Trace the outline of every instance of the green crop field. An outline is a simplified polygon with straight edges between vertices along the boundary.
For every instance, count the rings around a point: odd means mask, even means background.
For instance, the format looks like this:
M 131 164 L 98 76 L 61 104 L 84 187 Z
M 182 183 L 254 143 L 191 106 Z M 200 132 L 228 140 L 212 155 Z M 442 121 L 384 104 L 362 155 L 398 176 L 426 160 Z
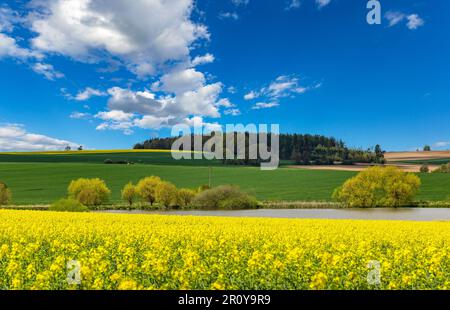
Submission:
M 94 152 L 86 153 L 54 154 L 35 153 L 31 154 L 0 154 L 0 180 L 6 183 L 13 191 L 14 203 L 19 204 L 41 204 L 50 203 L 66 195 L 66 189 L 71 180 L 83 177 L 91 178 L 96 177 L 104 179 L 112 191 L 112 202 L 118 202 L 120 198 L 120 191 L 124 184 L 130 181 L 137 182 L 140 178 L 151 175 L 157 175 L 181 187 L 195 188 L 208 182 L 209 169 L 205 164 L 210 162 L 199 161 L 175 162 L 168 152 L 114 152 L 108 153 Z M 329 201 L 334 189 L 356 173 L 345 171 L 323 171 L 282 168 L 274 171 L 263 171 L 255 167 L 222 166 L 217 163 L 212 169 L 212 185 L 235 184 L 262 200 L 290 200 L 313 201 Z M 450 174 L 422 174 L 421 178 L 423 183 L 418 199 L 423 200 L 447 200 L 450 195 Z M 103 164 L 104 159 L 121 160 L 129 160 L 138 163 L 134 165 L 111 165 Z
M 14 153 L 0 153 L 0 163 L 11 162 L 56 163 L 99 163 L 103 164 L 105 160 L 120 161 L 126 161 L 138 164 L 152 164 L 157 165 L 162 164 L 181 165 L 188 166 L 221 165 L 221 161 L 193 160 L 174 160 L 171 155 L 171 151 L 136 151 L 93 151 L 71 152 L 58 152 Z

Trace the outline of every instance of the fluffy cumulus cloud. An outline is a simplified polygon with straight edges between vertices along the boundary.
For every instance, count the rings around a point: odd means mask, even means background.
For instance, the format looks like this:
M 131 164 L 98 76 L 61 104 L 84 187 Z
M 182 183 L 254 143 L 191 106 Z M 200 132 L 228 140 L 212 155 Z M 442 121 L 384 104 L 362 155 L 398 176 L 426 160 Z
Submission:
M 236 107 L 226 98 L 220 98 L 223 86 L 220 82 L 207 84 L 203 74 L 192 69 L 180 70 L 162 76 L 160 80 L 152 86 L 152 90 L 145 89 L 140 91 L 135 91 L 118 87 L 109 88 L 108 111 L 99 113 L 96 117 L 104 121 L 97 129 L 102 130 L 110 129 L 115 130 L 122 130 L 126 133 L 131 131 L 133 127 L 148 129 L 157 129 L 181 123 L 186 123 L 186 119 L 198 116 L 216 118 L 220 117 L 219 111 L 222 107 L 227 109 Z
M 74 100 L 79 101 L 86 101 L 93 97 L 98 97 L 107 96 L 107 93 L 103 91 L 96 89 L 90 88 L 92 87 L 88 87 L 83 90 L 77 93 L 73 98 Z
M 42 135 L 27 132 L 25 128 L 21 125 L 13 124 L 8 124 L 4 125 L 0 125 L 0 151 L 40 151 L 63 150 L 68 146 L 75 148 L 79 146 L 79 144 Z
M 244 95 L 244 99 L 247 100 L 252 100 L 258 97 L 259 97 L 259 96 L 258 92 L 254 91 L 250 91 L 250 92 Z
M 32 40 L 33 47 L 39 51 L 69 56 L 77 60 L 91 63 L 101 61 L 106 54 L 121 59 L 130 70 L 139 76 L 143 77 L 154 74 L 159 66 L 169 61 L 186 61 L 189 57 L 191 44 L 200 39 L 209 39 L 208 29 L 203 25 L 195 23 L 190 19 L 193 6 L 193 0 L 164 1 L 160 0 L 136 0 L 132 1 L 112 0 L 42 0 L 36 2 L 37 11 L 30 15 L 29 20 L 33 31 L 37 34 Z
M 388 22 L 389 27 L 392 27 L 398 24 L 405 22 L 406 27 L 411 30 L 415 30 L 424 25 L 425 21 L 417 14 L 409 14 L 409 15 L 402 12 L 396 11 L 388 11 L 384 16 Z
M 193 59 L 192 64 L 193 66 L 197 66 L 200 65 L 214 62 L 215 58 L 213 54 L 208 53 L 202 56 L 197 56 Z
M 153 84 L 153 89 L 168 92 L 168 93 L 181 94 L 191 90 L 200 88 L 205 84 L 206 80 L 204 74 L 195 70 L 195 69 L 190 68 L 183 70 L 177 70 L 164 75 L 163 75 L 159 81 Z
M 27 49 L 19 47 L 16 40 L 12 37 L 6 34 L 13 30 L 14 26 L 14 16 L 13 12 L 9 9 L 5 7 L 0 7 L 0 58 L 7 57 L 19 58 L 24 59 L 32 56 L 32 52 Z
M 226 98 L 220 98 L 224 85 L 218 81 L 213 81 L 196 67 L 214 62 L 215 58 L 211 53 L 192 55 L 199 43 L 207 41 L 210 37 L 207 27 L 191 19 L 195 0 L 136 0 L 132 1 L 114 0 L 32 0 L 27 12 L 20 24 L 32 30 L 28 48 L 20 47 L 16 40 L 4 31 L 11 31 L 14 27 L 10 12 L 6 13 L 0 10 L 0 57 L 5 56 L 27 59 L 32 70 L 51 81 L 65 77 L 49 61 L 54 57 L 62 56 L 76 61 L 94 65 L 98 68 L 113 63 L 116 71 L 121 67 L 126 69 L 144 81 L 130 80 L 127 87 L 111 83 L 102 90 L 91 87 L 84 88 L 72 95 L 64 88 L 61 93 L 68 99 L 79 101 L 86 101 L 94 97 L 108 97 L 107 106 L 92 114 L 75 112 L 69 116 L 74 119 L 87 119 L 98 122 L 97 130 L 121 130 L 127 134 L 131 134 L 134 128 L 151 128 L 155 129 L 172 125 L 180 122 L 189 124 L 191 119 L 218 118 L 223 113 L 229 115 L 238 115 L 238 108 Z M 248 0 L 232 0 L 233 7 L 243 7 L 248 4 Z M 157 82 L 150 84 L 143 84 L 148 77 Z M 142 86 L 134 86 L 138 81 Z M 104 70 L 100 73 L 109 73 Z
M 0 33 L 0 58 L 7 57 L 11 57 L 15 58 L 24 59 L 34 56 L 33 52 L 25 48 L 20 47 L 17 43 L 15 39 L 3 33 Z

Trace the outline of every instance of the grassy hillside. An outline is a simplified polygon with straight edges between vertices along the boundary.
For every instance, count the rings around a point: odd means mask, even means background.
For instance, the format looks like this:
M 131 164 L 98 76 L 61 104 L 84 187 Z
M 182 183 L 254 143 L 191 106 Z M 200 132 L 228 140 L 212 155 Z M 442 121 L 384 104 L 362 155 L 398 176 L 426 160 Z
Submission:
M 104 179 L 113 192 L 112 199 L 114 203 L 120 200 L 120 188 L 129 181 L 135 182 L 144 176 L 157 175 L 172 182 L 181 187 L 195 188 L 208 182 L 208 167 L 160 165 L 111 165 L 84 163 L 0 163 L 0 180 L 6 182 L 13 192 L 15 204 L 30 204 L 49 203 L 66 195 L 66 188 L 71 180 L 81 177 L 98 177 Z M 213 185 L 228 184 L 237 184 L 250 193 L 255 194 L 259 200 L 283 200 L 324 201 L 329 200 L 334 189 L 356 173 L 344 171 L 321 171 L 281 168 L 274 171 L 262 171 L 258 168 L 244 167 L 213 167 Z M 419 199 L 430 200 L 444 200 L 450 196 L 450 174 L 428 174 L 421 176 L 423 184 Z

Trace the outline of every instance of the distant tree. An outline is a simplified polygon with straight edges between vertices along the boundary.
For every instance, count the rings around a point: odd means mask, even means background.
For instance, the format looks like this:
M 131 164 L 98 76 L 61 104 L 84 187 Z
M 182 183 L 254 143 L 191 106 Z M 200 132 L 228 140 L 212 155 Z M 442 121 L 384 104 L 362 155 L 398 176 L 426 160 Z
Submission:
M 384 157 L 384 154 L 382 150 L 380 145 L 378 144 L 376 145 L 374 150 L 377 157 Z
M 406 173 L 396 167 L 391 166 L 389 167 L 372 167 L 361 172 L 356 176 L 348 180 L 340 187 L 336 189 L 333 195 L 334 198 L 350 207 L 400 207 L 410 204 L 413 200 L 419 189 L 421 182 L 417 175 L 410 173 Z
M 132 206 L 134 202 L 138 195 L 137 191 L 136 186 L 129 182 L 129 183 L 125 185 L 121 192 L 122 199 L 128 203 L 130 207 Z
M 156 189 L 157 187 L 162 181 L 159 177 L 155 176 L 150 176 L 152 177 L 147 177 L 139 181 L 136 187 L 138 193 L 140 197 L 152 205 L 156 200 Z
M 66 146 L 65 151 L 71 151 L 71 147 L 70 146 Z
M 431 147 L 429 145 L 425 145 L 423 149 L 423 151 L 428 151 L 426 152 L 431 151 Z
M 83 146 L 79 146 L 78 149 L 78 151 L 83 151 Z
M 423 164 L 420 168 L 420 172 L 423 173 L 429 173 L 430 171 L 429 166 L 427 164 Z

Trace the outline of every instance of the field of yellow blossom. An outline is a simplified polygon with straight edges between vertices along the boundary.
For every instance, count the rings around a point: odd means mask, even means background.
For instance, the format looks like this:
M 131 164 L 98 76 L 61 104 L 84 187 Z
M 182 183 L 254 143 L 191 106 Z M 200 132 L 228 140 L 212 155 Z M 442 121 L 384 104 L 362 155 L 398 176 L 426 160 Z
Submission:
M 0 211 L 0 289 L 246 289 L 450 289 L 450 222 L 357 221 L 196 217 L 145 215 L 121 215 L 90 213 L 56 213 L 40 211 Z M 71 261 L 76 261 L 80 269 L 78 273 L 80 282 L 67 281 Z M 380 281 L 373 283 L 367 279 L 377 279 L 373 272 L 377 274 Z

